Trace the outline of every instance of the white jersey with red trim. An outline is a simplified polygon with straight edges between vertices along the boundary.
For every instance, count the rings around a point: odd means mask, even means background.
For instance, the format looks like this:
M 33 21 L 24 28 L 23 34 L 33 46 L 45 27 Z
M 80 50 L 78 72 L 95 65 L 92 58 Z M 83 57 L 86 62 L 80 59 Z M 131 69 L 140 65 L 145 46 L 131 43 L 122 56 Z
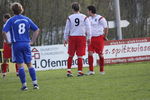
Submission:
M 68 36 L 86 36 L 87 34 L 87 38 L 90 39 L 91 37 L 91 28 L 89 20 L 84 14 L 79 13 L 75 13 L 75 14 L 70 15 L 67 20 L 66 23 L 66 24 L 64 32 L 64 39 L 67 40 L 68 38 Z
M 11 38 L 9 30 L 6 34 L 7 39 L 10 44 L 11 42 Z M 5 23 L 3 26 L 4 28 Z M 3 41 L 6 42 L 6 40 Z
M 102 16 L 95 14 L 95 16 L 90 16 L 89 18 L 91 25 L 91 32 L 92 36 L 99 36 L 104 34 L 104 28 L 105 28 L 109 27 L 107 26 L 107 22 L 105 18 Z
M 11 43 L 11 41 L 10 32 L 7 32 L 6 35 L 8 42 Z M 3 41 L 6 42 L 6 40 Z

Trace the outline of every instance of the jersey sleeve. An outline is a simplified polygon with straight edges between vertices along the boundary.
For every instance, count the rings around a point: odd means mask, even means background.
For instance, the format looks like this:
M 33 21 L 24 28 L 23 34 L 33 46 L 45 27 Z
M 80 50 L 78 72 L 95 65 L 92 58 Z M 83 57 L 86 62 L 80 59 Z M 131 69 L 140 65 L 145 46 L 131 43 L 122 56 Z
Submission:
M 29 18 L 30 28 L 31 30 L 35 31 L 39 29 L 37 25 L 30 19 Z
M 69 17 L 66 22 L 65 30 L 64 31 L 64 40 L 67 40 L 70 32 L 70 22 L 71 24 Z
M 87 39 L 91 39 L 91 25 L 88 17 L 86 17 L 85 20 L 86 29 Z
M 11 27 L 11 20 L 7 20 L 5 24 L 4 23 L 2 31 L 8 33 L 6 32 L 10 31 Z
M 102 28 L 108 28 L 107 22 L 105 18 L 104 17 L 99 20 L 101 25 L 104 27 Z

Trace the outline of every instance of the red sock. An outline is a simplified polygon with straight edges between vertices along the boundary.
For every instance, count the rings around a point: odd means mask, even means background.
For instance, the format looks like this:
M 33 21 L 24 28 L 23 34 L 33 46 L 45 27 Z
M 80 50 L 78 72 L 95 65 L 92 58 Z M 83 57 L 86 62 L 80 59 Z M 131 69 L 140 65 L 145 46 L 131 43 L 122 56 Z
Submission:
M 93 71 L 94 70 L 93 65 L 93 56 L 88 56 L 89 69 L 91 71 Z
M 100 68 L 100 72 L 103 72 L 104 70 L 104 58 L 105 57 L 101 56 L 99 62 Z
M 67 69 L 71 69 L 73 57 L 69 57 L 67 63 Z
M 2 73 L 6 73 L 7 72 L 8 64 L 3 64 L 1 65 L 2 69 Z
M 1 64 L 1 70 L 3 74 L 3 64 Z
M 17 64 L 15 64 L 16 70 L 16 72 L 18 72 L 18 68 Z
M 82 71 L 83 63 L 82 64 L 83 59 L 82 58 L 78 58 L 78 71 Z

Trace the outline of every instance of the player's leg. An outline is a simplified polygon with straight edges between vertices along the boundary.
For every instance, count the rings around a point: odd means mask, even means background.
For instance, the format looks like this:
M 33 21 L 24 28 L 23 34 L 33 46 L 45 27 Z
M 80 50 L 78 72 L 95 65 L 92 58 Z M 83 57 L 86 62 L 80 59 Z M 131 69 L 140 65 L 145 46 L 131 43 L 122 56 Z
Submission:
M 15 61 L 17 63 L 19 76 L 20 80 L 22 84 L 22 86 L 21 90 L 27 90 L 28 89 L 27 86 L 26 80 L 26 76 L 24 68 L 24 55 L 23 57 L 24 44 L 20 43 L 15 43 L 13 44 L 12 45 L 12 55 L 13 61 Z
M 27 65 L 31 79 L 32 79 L 33 89 L 39 89 L 38 83 L 37 82 L 36 72 L 34 66 L 33 68 L 31 63 L 27 63 L 26 65 Z
M 73 58 L 73 56 L 69 55 L 67 62 L 67 77 L 72 77 L 73 75 L 71 71 L 72 62 Z
M 89 70 L 87 73 L 87 75 L 94 75 L 95 74 L 94 70 L 93 61 L 93 51 L 88 51 L 88 58 Z
M 93 71 L 94 70 L 93 65 L 93 53 L 94 52 L 90 51 L 88 53 L 88 59 L 89 67 L 89 71 Z
M 3 79 L 5 77 L 7 72 L 8 66 L 8 59 L 11 58 L 11 50 L 10 46 L 6 43 L 4 43 L 3 46 L 4 51 L 3 52 L 3 57 L 4 61 L 2 65 L 1 64 Z
M 22 86 L 21 90 L 27 90 L 28 89 L 27 86 L 26 80 L 26 76 L 24 68 L 24 64 L 22 62 L 21 64 L 17 63 L 18 68 L 19 66 L 18 71 L 19 77 L 22 84 Z
M 67 77 L 72 77 L 73 75 L 71 71 L 71 69 L 73 58 L 75 51 L 75 37 L 71 36 L 69 37 L 68 46 L 68 52 L 69 56 L 67 62 Z
M 34 67 L 33 67 L 31 62 L 32 58 L 31 54 L 31 50 L 30 47 L 31 49 L 30 44 L 27 43 L 23 45 L 25 46 L 23 53 L 24 58 L 24 62 L 25 62 L 28 68 L 30 76 L 32 80 L 33 85 L 33 89 L 39 89 L 37 82 L 36 72 Z
M 8 63 L 7 65 L 8 59 L 6 58 L 4 58 L 4 61 L 2 65 L 1 64 L 2 76 L 4 79 L 7 73 L 8 65 Z
M 104 49 L 104 36 L 103 35 L 102 36 L 100 36 L 97 38 L 97 43 L 99 43 L 97 44 L 98 45 L 96 49 L 96 52 L 99 55 L 99 66 L 100 66 L 100 74 L 105 74 L 105 72 L 104 72 L 104 56 L 103 56 L 103 49 Z M 98 44 L 99 44 L 99 45 Z
M 83 76 L 85 74 L 82 72 L 83 68 L 83 60 L 82 56 L 78 56 L 78 64 L 77 62 L 78 66 L 78 75 L 76 76 Z
M 19 65 L 15 64 L 16 72 L 16 76 L 19 76 L 18 70 L 18 66 Z
M 98 54 L 99 56 L 99 60 L 100 70 L 100 74 L 105 74 L 104 67 L 104 57 L 102 53 Z
M 11 49 L 10 53 L 11 51 L 11 58 L 13 63 L 15 63 L 16 75 L 17 76 L 19 76 L 18 69 L 19 71 L 19 68 L 16 62 L 16 59 L 13 52 L 13 49 Z
M 93 59 L 93 54 L 95 50 L 94 45 L 95 47 L 95 38 L 93 36 L 91 39 L 91 42 L 88 46 L 88 57 L 89 71 L 88 70 L 87 75 L 94 75 L 95 74 L 94 69 L 93 63 L 94 57 Z
M 82 72 L 83 66 L 83 58 L 81 58 L 85 55 L 86 43 L 86 38 L 83 36 L 79 37 L 77 37 L 76 48 L 76 52 L 78 59 L 78 75 L 76 76 L 82 76 L 85 74 Z

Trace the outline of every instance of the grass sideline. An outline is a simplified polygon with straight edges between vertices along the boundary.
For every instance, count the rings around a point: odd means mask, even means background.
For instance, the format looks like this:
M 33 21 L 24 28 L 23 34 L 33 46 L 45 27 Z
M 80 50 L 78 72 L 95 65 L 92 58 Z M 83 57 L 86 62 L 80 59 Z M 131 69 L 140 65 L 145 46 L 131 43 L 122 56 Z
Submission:
M 33 89 L 30 78 L 28 72 L 27 75 L 27 81 L 29 90 L 27 91 L 20 91 L 21 84 L 20 83 L 19 79 L 15 75 L 15 73 L 8 73 L 6 79 L 4 79 L 0 78 L 0 100 L 150 100 L 150 62 L 137 62 L 139 63 L 118 64 L 112 65 L 108 65 L 105 67 L 106 73 L 105 75 L 100 75 L 98 71 L 100 69 L 96 66 L 95 69 L 96 74 L 92 76 L 75 77 L 77 73 L 77 69 L 76 69 L 71 70 L 73 71 L 74 77 L 70 78 L 66 77 L 66 71 L 65 69 L 57 70 L 43 71 L 37 72 L 38 80 L 40 88 L 39 90 L 33 90 Z M 84 68 L 84 72 L 87 72 L 88 68 Z

